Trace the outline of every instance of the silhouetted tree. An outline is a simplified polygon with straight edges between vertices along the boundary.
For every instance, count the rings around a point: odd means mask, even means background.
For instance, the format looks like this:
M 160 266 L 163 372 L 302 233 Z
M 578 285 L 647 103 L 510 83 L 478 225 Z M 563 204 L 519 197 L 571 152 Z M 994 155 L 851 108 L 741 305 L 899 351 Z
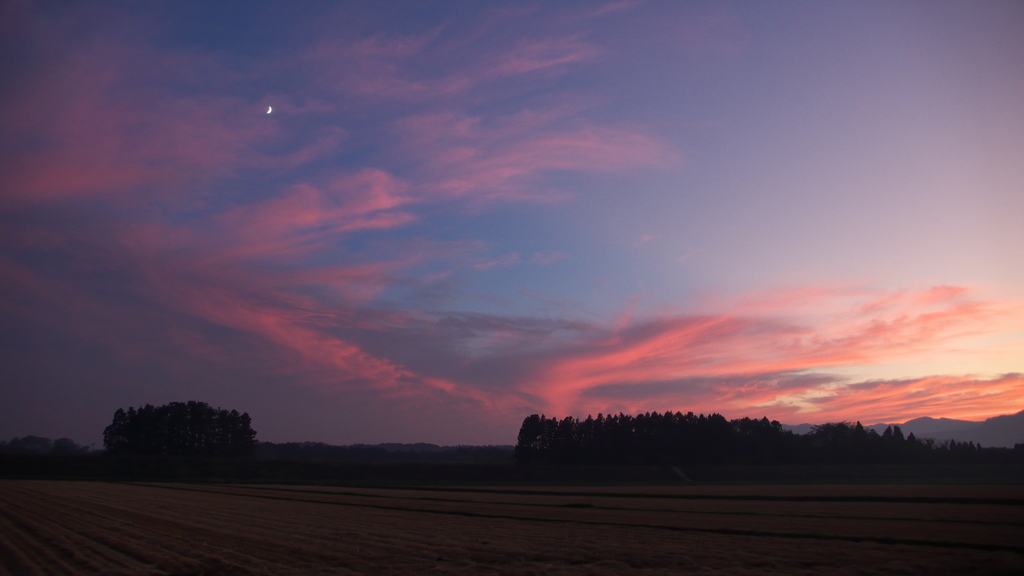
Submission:
M 685 415 L 668 411 L 639 414 L 635 417 L 626 414 L 589 416 L 583 421 L 569 416 L 560 420 L 534 414 L 525 419 L 519 433 L 515 457 L 519 463 L 576 463 L 636 465 L 716 464 L 749 461 L 768 463 L 787 460 L 793 436 L 776 421 L 743 419 L 730 422 L 718 414 L 695 416 L 692 412 Z
M 59 438 L 53 442 L 47 437 L 31 436 L 16 437 L 9 441 L 0 441 L 0 454 L 43 455 L 53 454 L 58 455 L 70 455 L 87 453 L 90 448 L 81 446 L 69 438 Z
M 29 435 L 29 436 L 11 438 L 13 439 L 9 442 L 4 442 L 2 448 L 4 452 L 15 454 L 47 454 L 52 452 L 53 447 L 53 443 L 50 438 Z
M 905 438 L 899 426 L 890 426 L 881 434 L 864 428 L 861 423 L 833 422 L 814 426 L 809 434 L 801 436 L 784 430 L 779 422 L 746 418 L 729 421 L 719 414 L 702 415 L 652 412 L 631 416 L 626 414 L 589 416 L 583 421 L 569 416 L 561 419 L 532 415 L 525 419 L 520 431 L 516 448 L 516 460 L 521 463 L 577 463 L 623 465 L 784 464 L 894 464 L 938 462 L 974 463 L 1001 458 L 996 451 L 985 452 L 972 442 L 948 441 L 938 445 L 931 439 L 918 439 L 912 433 Z
M 190 401 L 186 403 L 177 402 L 157 407 L 148 404 L 137 409 L 131 407 L 126 411 L 120 408 L 115 411 L 111 424 L 104 429 L 104 446 L 107 452 L 114 454 L 222 456 L 238 456 L 251 454 L 255 448 L 255 432 L 251 426 L 251 419 L 247 413 L 240 414 L 235 410 L 216 409 L 203 402 Z
M 81 454 L 89 452 L 89 448 L 79 445 L 69 438 L 57 438 L 53 443 L 53 454 L 64 455 Z

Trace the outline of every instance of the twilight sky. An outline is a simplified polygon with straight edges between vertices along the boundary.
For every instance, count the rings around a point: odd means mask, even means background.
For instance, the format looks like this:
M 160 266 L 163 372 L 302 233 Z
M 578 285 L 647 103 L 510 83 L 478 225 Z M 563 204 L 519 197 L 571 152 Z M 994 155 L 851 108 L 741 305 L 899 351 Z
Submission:
M 0 438 L 34 434 L 98 444 L 115 408 L 193 399 L 250 412 L 262 441 L 513 443 L 523 417 L 676 410 L 771 418 L 790 423 L 848 420 L 899 422 L 921 416 L 979 419 L 1024 410 L 1024 18 L 1021 2 L 234 2 L 12 2 L 0 9 Z

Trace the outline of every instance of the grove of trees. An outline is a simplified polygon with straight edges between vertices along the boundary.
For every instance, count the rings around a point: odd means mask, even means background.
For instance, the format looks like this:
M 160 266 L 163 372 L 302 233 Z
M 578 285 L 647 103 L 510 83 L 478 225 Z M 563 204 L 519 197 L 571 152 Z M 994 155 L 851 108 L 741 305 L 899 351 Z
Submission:
M 1021 450 L 995 449 L 983 450 L 973 443 L 935 442 L 930 439 L 919 440 L 912 434 L 905 438 L 899 426 L 891 426 L 881 434 L 864 428 L 860 423 L 837 422 L 815 426 L 810 434 L 798 435 L 784 429 L 778 421 L 744 418 L 729 421 L 719 414 L 703 415 L 652 412 L 633 416 L 624 414 L 589 416 L 584 420 L 571 417 L 557 419 L 534 414 L 526 418 L 521 426 L 515 451 L 518 463 L 631 465 L 866 464 L 943 463 L 976 463 L 1006 456 Z
M 7 454 L 54 455 L 69 455 L 86 454 L 90 452 L 90 447 L 79 445 L 71 439 L 66 437 L 52 440 L 48 437 L 31 436 L 17 437 L 13 438 L 9 441 L 0 441 L 0 455 Z
M 176 402 L 156 407 L 148 404 L 137 409 L 131 407 L 126 411 L 120 408 L 114 413 L 112 423 L 104 429 L 104 447 L 108 454 L 123 455 L 205 456 L 240 456 L 252 454 L 256 446 L 256 433 L 251 426 L 251 419 L 248 413 L 239 414 L 237 410 L 214 408 L 203 402 L 190 401 L 185 403 Z

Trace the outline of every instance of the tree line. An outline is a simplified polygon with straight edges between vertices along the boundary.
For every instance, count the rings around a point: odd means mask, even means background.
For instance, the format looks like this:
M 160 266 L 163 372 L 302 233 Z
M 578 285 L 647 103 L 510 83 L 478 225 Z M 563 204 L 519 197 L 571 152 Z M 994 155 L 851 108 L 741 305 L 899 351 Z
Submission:
M 115 411 L 111 424 L 104 429 L 104 448 L 110 455 L 192 456 L 243 456 L 252 454 L 256 446 L 256 433 L 251 426 L 251 419 L 248 414 L 212 407 L 204 402 L 190 401 L 185 403 L 175 402 L 157 407 L 147 404 L 137 409 L 130 407 L 127 411 L 120 408 Z
M 809 434 L 798 435 L 784 429 L 778 421 L 747 418 L 728 420 L 718 413 L 708 415 L 668 411 L 664 413 L 625 414 L 589 416 L 583 420 L 572 417 L 557 419 L 534 414 L 524 419 L 518 435 L 515 456 L 518 463 L 527 464 L 672 465 L 878 464 L 931 463 L 997 463 L 1022 459 L 1024 444 L 1014 450 L 995 448 L 984 449 L 977 444 L 952 441 L 937 443 L 931 439 L 918 439 L 912 434 L 905 436 L 899 426 L 890 426 L 881 434 L 863 427 L 860 423 L 836 422 L 815 426 Z
M 78 445 L 75 441 L 70 438 L 65 437 L 54 440 L 44 437 L 30 435 L 22 437 L 16 437 L 8 441 L 0 441 L 0 454 L 35 455 L 74 455 L 87 454 L 91 452 L 90 447 Z
M 267 460 L 361 463 L 456 463 L 511 464 L 513 460 L 513 446 L 440 446 L 423 443 L 413 444 L 355 445 L 338 446 L 319 442 L 294 442 L 284 443 L 258 442 L 254 457 Z

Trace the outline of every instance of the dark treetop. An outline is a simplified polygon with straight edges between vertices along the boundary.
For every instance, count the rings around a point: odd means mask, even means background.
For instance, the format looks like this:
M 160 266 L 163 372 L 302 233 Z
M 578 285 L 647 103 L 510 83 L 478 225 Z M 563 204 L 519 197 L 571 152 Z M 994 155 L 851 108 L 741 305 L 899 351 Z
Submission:
M 930 439 L 919 440 L 911 434 L 905 438 L 899 426 L 890 426 L 882 434 L 845 422 L 829 423 L 814 427 L 808 435 L 797 435 L 785 430 L 779 422 L 746 418 L 729 421 L 719 414 L 701 415 L 666 412 L 662 414 L 655 412 L 631 416 L 626 414 L 589 416 L 584 420 L 568 416 L 561 420 L 534 414 L 526 418 L 521 427 L 516 448 L 516 460 L 521 463 L 633 465 L 851 464 L 968 463 L 1019 458 L 1024 452 L 1020 444 L 1013 450 L 1001 448 L 982 449 L 973 443 L 959 443 L 951 440 L 939 444 Z
M 203 402 L 190 401 L 186 403 L 176 402 L 157 407 L 148 404 L 137 409 L 131 407 L 126 411 L 120 408 L 115 412 L 112 423 L 104 429 L 104 447 L 109 454 L 193 456 L 239 456 L 251 454 L 254 450 L 256 433 L 251 426 L 251 419 L 248 413 L 239 414 L 237 410 L 214 408 Z

